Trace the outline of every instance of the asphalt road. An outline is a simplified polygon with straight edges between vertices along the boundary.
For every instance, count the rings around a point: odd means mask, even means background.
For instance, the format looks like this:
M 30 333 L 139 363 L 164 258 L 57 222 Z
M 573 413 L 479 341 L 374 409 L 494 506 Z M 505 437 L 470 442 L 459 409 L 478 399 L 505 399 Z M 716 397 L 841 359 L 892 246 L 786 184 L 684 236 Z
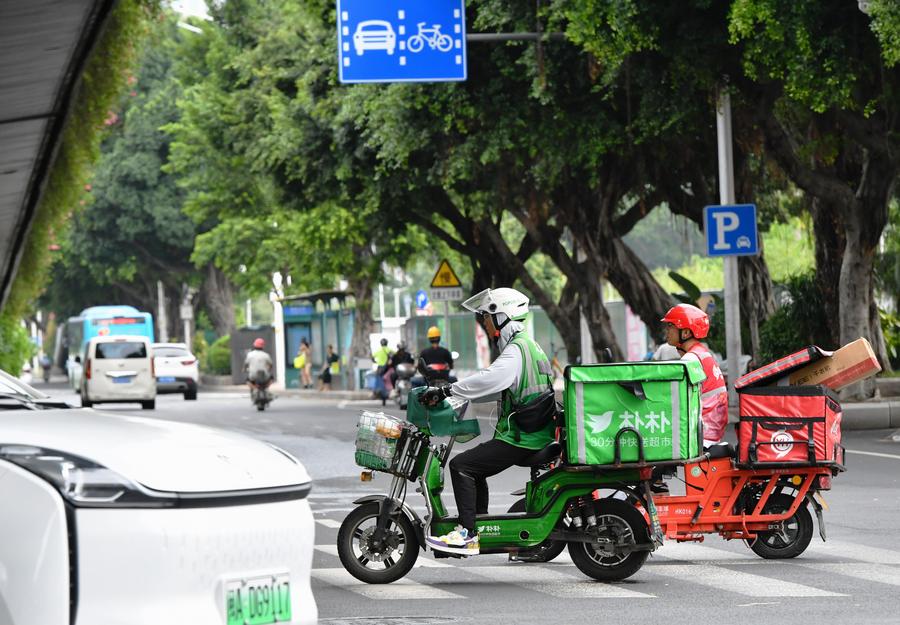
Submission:
M 235 430 L 275 443 L 302 459 L 315 481 L 311 499 L 317 522 L 313 584 L 322 623 L 423 625 L 427 623 L 488 623 L 492 625 L 594 621 L 633 625 L 685 625 L 711 621 L 728 625 L 798 623 L 900 624 L 900 436 L 894 441 L 890 430 L 845 432 L 848 471 L 835 479 L 833 490 L 826 495 L 828 543 L 822 543 L 817 533 L 806 553 L 791 561 L 763 561 L 742 544 L 711 536 L 703 544 L 664 544 L 635 576 L 622 583 L 602 584 L 589 580 L 574 567 L 566 553 L 550 564 L 508 563 L 506 556 L 489 555 L 463 560 L 436 560 L 421 553 L 417 565 L 403 581 L 385 586 L 366 586 L 342 570 L 335 549 L 337 529 L 357 497 L 386 490 L 389 478 L 378 475 L 373 483 L 361 483 L 353 458 L 356 418 L 363 408 L 381 409 L 377 402 L 278 398 L 267 412 L 257 413 L 246 395 L 201 392 L 199 401 L 187 402 L 177 395 L 158 397 L 156 411 L 141 411 L 137 405 L 100 405 L 99 410 L 203 424 Z M 527 476 L 524 469 L 512 469 L 491 480 L 491 511 L 504 511 L 518 498 L 507 494 L 523 486 Z M 77 403 L 77 398 L 58 387 L 48 392 Z M 484 413 L 481 431 L 490 431 L 488 413 Z M 417 495 L 411 492 L 409 502 L 422 511 Z

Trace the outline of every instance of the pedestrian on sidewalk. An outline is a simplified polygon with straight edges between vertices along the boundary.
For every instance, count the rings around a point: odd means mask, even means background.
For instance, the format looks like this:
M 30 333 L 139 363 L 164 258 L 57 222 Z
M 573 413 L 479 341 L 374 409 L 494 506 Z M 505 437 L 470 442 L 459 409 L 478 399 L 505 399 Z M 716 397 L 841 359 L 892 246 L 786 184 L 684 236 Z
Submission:
M 331 391 L 332 376 L 339 374 L 339 356 L 335 353 L 331 344 L 326 346 L 326 353 L 325 362 L 319 377 L 320 382 L 319 391 Z
M 301 340 L 300 351 L 303 357 L 303 366 L 301 370 L 301 387 L 305 389 L 311 389 L 313 385 L 312 376 L 312 360 L 311 347 L 309 341 L 305 338 Z

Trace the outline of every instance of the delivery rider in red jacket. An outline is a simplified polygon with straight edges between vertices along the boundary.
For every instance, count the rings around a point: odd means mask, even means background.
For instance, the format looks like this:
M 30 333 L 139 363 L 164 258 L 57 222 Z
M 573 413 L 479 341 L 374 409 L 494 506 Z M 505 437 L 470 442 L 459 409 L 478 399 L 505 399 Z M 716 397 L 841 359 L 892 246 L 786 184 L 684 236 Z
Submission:
M 701 384 L 701 394 L 704 446 L 707 447 L 722 440 L 728 420 L 728 404 L 726 383 L 714 356 L 699 340 L 707 337 L 710 325 L 708 315 L 700 309 L 688 304 L 678 304 L 670 309 L 662 319 L 666 326 L 666 339 L 668 344 L 677 348 L 683 359 L 694 358 L 699 359 L 707 379 Z

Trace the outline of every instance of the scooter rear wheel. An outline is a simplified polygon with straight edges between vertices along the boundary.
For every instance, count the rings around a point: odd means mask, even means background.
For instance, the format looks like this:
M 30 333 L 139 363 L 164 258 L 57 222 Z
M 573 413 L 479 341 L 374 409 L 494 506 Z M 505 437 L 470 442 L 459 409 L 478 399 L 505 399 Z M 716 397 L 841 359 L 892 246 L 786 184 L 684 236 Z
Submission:
M 620 554 L 610 554 L 596 547 L 592 542 L 568 542 L 569 552 L 576 567 L 586 575 L 600 581 L 618 581 L 626 579 L 636 573 L 647 559 L 650 551 L 631 551 Z M 597 529 L 592 532 L 593 537 L 618 544 L 640 544 L 650 542 L 647 524 L 642 514 L 631 504 L 622 500 L 605 498 L 595 502 L 595 513 L 597 521 Z
M 811 540 L 813 533 L 813 522 L 807 506 L 802 502 L 795 512 L 790 518 L 771 525 L 778 525 L 775 528 L 757 533 L 757 537 L 751 541 L 746 541 L 751 550 L 762 558 L 769 559 L 787 559 L 797 557 L 805 551 Z M 787 511 L 793 505 L 794 497 L 788 494 L 780 493 L 771 496 L 765 506 L 763 513 L 774 514 Z
M 413 524 L 402 511 L 391 518 L 387 530 L 387 537 L 379 543 L 374 537 L 380 506 L 378 502 L 371 502 L 362 505 L 351 512 L 344 520 L 338 532 L 338 555 L 345 569 L 358 580 L 371 584 L 381 584 L 390 583 L 405 576 L 413 567 L 417 559 L 420 546 Z
M 511 560 L 515 560 L 521 562 L 535 562 L 540 563 L 549 562 L 559 556 L 566 547 L 566 542 L 554 540 L 548 538 L 536 546 L 531 548 L 519 550 L 516 554 L 510 556 Z M 522 513 L 526 512 L 526 503 L 525 499 L 520 499 L 513 504 L 508 511 L 508 513 Z

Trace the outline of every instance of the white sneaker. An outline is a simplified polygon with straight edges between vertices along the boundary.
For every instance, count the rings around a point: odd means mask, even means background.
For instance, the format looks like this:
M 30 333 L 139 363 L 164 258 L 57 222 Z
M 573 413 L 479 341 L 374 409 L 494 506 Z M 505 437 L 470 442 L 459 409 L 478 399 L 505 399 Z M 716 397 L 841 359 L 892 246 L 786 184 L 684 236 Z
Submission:
M 426 536 L 426 544 L 434 550 L 439 551 L 464 555 L 475 555 L 479 554 L 479 538 L 477 534 L 469 537 L 468 530 L 457 524 L 455 529 L 447 534 L 439 537 L 433 536 Z

